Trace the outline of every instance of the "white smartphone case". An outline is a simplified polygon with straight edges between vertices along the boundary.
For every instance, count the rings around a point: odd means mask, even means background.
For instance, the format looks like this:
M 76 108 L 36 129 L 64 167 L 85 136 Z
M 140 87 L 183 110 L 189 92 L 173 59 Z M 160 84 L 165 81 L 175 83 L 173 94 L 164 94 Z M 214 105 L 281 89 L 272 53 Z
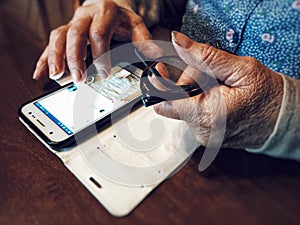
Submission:
M 118 217 L 124 216 L 130 213 L 153 189 L 183 166 L 191 156 L 199 144 L 184 122 L 166 118 L 160 116 L 155 113 L 152 107 L 146 108 L 142 107 L 115 123 L 110 127 L 102 131 L 91 138 L 73 148 L 63 151 L 57 151 L 53 149 L 40 138 L 25 122 L 20 119 L 23 124 L 53 153 L 60 158 L 64 164 L 111 214 Z

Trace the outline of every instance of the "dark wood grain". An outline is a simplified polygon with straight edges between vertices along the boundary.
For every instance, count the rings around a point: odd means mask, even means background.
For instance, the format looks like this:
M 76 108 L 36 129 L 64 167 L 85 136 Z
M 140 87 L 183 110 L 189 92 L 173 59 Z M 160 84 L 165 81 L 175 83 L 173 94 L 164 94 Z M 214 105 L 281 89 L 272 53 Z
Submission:
M 300 164 L 291 160 L 276 159 L 261 155 L 254 155 L 241 150 L 223 149 L 209 169 L 201 173 L 196 170 L 204 149 L 198 149 L 187 165 L 152 192 L 130 215 L 123 218 L 113 218 L 63 165 L 58 158 L 52 154 L 18 122 L 17 109 L 23 103 L 54 88 L 56 84 L 46 78 L 40 81 L 35 81 L 31 78 L 35 63 L 47 43 L 47 39 L 51 29 L 67 21 L 72 15 L 75 3 L 69 0 L 63 1 L 25 1 L 0 1 L 0 86 L 1 107 L 0 116 L 0 225 L 67 224 L 73 225 L 120 224 L 170 224 L 174 225 L 191 224 L 265 224 L 299 224 L 300 218 Z

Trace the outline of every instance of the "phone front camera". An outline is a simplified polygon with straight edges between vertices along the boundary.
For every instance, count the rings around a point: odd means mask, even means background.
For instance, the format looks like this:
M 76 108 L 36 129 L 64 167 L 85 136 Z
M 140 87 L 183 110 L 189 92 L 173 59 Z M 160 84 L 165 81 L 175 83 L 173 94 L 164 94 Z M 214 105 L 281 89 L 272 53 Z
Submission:
M 52 135 L 53 133 L 53 131 L 50 131 L 49 134 Z

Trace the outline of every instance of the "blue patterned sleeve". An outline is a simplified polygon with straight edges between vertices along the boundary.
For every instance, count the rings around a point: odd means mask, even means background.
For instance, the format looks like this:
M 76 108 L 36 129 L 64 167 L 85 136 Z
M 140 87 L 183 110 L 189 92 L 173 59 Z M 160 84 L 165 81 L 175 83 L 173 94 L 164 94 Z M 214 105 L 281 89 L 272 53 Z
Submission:
M 214 45 L 218 42 L 221 48 L 231 53 L 243 56 L 250 56 L 256 58 L 266 66 L 278 73 L 284 74 L 284 96 L 278 121 L 273 133 L 262 147 L 258 149 L 247 149 L 248 151 L 266 154 L 271 156 L 300 160 L 300 50 L 300 0 L 221 0 L 189 0 L 186 6 L 186 12 L 183 18 L 182 32 L 198 42 Z
M 198 42 L 207 43 L 214 45 L 218 42 L 224 50 L 243 56 L 251 56 L 259 60 L 265 65 L 276 72 L 281 73 L 294 78 L 300 79 L 300 0 L 271 0 L 213 0 L 189 0 L 186 7 L 186 12 L 183 18 L 182 32 Z

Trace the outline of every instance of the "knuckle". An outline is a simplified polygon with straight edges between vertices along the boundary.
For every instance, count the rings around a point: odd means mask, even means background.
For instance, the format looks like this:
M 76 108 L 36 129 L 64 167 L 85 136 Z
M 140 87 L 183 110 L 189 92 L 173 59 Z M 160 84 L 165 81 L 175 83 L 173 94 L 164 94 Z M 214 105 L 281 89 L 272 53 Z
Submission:
M 127 16 L 129 20 L 128 23 L 130 24 L 131 28 L 135 29 L 139 29 L 141 26 L 145 26 L 144 23 L 144 22 L 143 18 L 139 15 L 136 14 L 132 12 L 129 12 Z
M 201 61 L 206 63 L 209 64 L 215 59 L 217 52 L 215 48 L 210 45 L 206 44 L 203 44 L 203 51 L 201 59 Z
M 67 36 L 72 37 L 84 37 L 85 35 L 85 31 L 84 29 L 80 29 L 79 27 L 71 25 L 67 32 Z
M 139 25 L 144 23 L 142 17 L 136 14 L 133 14 L 132 12 L 132 25 Z
M 55 29 L 51 31 L 50 34 L 50 39 L 57 39 L 60 35 L 60 31 L 57 29 Z
M 110 1 L 102 0 L 104 1 L 100 1 L 98 7 L 99 8 L 103 9 L 104 11 L 109 10 L 115 9 L 119 7 L 118 6 L 114 1 Z
M 113 1 L 101 0 L 103 1 L 99 1 L 96 3 L 84 5 L 81 6 L 76 9 L 72 20 L 76 20 L 76 19 L 87 15 L 87 14 L 89 15 L 110 10 L 118 8 L 116 3 Z
M 53 29 L 50 33 L 50 37 L 54 37 L 54 38 L 59 36 L 65 33 L 67 28 L 67 25 L 63 25 L 55 29 Z
M 91 29 L 90 31 L 90 35 L 89 33 L 90 38 L 96 41 L 99 41 L 105 39 L 106 36 L 108 31 L 105 30 L 100 28 L 95 28 L 97 29 Z
M 254 79 L 254 78 L 258 79 L 258 76 L 261 81 L 264 79 L 262 78 L 264 77 L 260 77 L 257 75 L 261 73 L 262 65 L 258 60 L 252 57 L 248 56 L 243 56 L 244 63 L 243 64 L 241 67 L 241 69 L 240 73 L 245 75 L 248 79 Z
M 250 67 L 254 67 L 254 68 L 258 66 L 260 64 L 258 60 L 252 57 L 248 56 L 244 56 L 243 58 L 244 58 L 246 65 L 247 63 Z
M 76 70 L 81 71 L 82 71 L 83 66 L 84 66 L 82 62 L 75 56 L 71 55 L 67 56 L 67 64 L 70 71 Z
M 71 53 L 67 54 L 67 60 L 69 65 L 73 65 L 76 64 L 77 60 L 77 57 L 73 54 L 69 54 Z
M 58 29 L 55 29 L 51 31 L 50 34 L 50 38 L 56 37 L 57 36 L 59 32 L 58 33 Z
M 87 7 L 85 6 L 81 6 L 79 7 L 75 10 L 73 19 L 79 17 L 80 17 L 84 14 L 85 14 Z

